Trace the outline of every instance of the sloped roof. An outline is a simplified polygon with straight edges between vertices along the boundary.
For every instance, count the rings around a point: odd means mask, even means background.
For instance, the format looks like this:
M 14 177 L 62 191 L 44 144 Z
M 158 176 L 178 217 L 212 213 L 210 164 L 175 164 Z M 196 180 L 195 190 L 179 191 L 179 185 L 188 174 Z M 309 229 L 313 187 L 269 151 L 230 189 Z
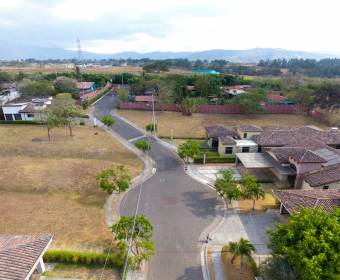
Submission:
M 52 235 L 47 234 L 43 235 L 0 235 L 0 280 L 22 280 L 26 278 L 31 271 L 31 270 L 48 247 L 52 240 Z
M 326 211 L 332 211 L 336 207 L 340 207 L 340 190 L 322 190 L 316 189 L 318 190 L 273 190 L 273 194 L 279 199 L 289 213 L 298 212 L 303 208 L 318 208 L 322 209 Z
M 80 89 L 87 89 L 92 87 L 95 83 L 93 82 L 77 82 L 77 88 Z
M 309 145 L 311 146 L 317 143 L 329 144 L 340 144 L 340 131 L 334 130 L 323 130 L 318 128 L 314 126 L 303 126 L 299 127 L 264 127 L 262 132 L 260 136 L 256 138 L 257 143 L 262 146 L 299 146 L 303 145 L 305 146 Z
M 221 136 L 220 138 L 219 136 L 219 141 L 224 145 L 235 145 L 236 143 L 236 142 L 233 137 L 229 136 Z
M 135 101 L 138 102 L 152 102 L 154 100 L 155 102 L 157 98 L 155 96 L 151 96 L 150 95 L 146 96 L 135 96 Z
M 284 96 L 282 96 L 274 92 L 271 93 L 267 95 L 267 99 L 272 101 L 275 102 L 280 102 L 288 100 L 288 97 Z
M 230 136 L 234 138 L 238 138 L 238 136 L 235 130 L 232 128 L 219 125 L 214 125 L 216 126 L 211 126 L 205 127 L 206 132 L 208 137 L 210 138 L 213 137 Z
M 238 127 L 241 131 L 246 132 L 261 132 L 262 130 L 262 129 L 254 125 L 239 125 Z
M 312 187 L 317 187 L 333 183 L 340 181 L 340 164 L 333 164 L 335 165 L 326 166 L 319 170 L 308 173 L 304 175 L 304 180 Z

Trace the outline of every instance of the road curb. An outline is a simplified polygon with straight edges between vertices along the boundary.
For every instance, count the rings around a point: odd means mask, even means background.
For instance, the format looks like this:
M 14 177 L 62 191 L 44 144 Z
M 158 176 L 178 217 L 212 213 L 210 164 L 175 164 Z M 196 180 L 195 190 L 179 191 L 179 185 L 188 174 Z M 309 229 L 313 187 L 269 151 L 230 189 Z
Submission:
M 218 196 L 219 200 L 223 202 L 223 210 L 216 207 L 215 209 L 216 217 L 213 222 L 202 231 L 199 238 L 201 240 L 206 240 L 206 236 L 209 234 L 210 236 L 219 230 L 219 229 L 225 221 L 225 217 L 226 215 L 227 209 L 225 201 Z M 201 265 L 203 277 L 204 280 L 211 280 L 212 278 L 210 275 L 208 259 L 208 252 L 209 244 L 206 243 L 201 246 Z M 184 169 L 188 176 L 199 182 L 207 187 L 216 191 L 212 184 L 206 180 L 204 180 L 191 171 L 190 166 L 189 165 L 189 169 Z

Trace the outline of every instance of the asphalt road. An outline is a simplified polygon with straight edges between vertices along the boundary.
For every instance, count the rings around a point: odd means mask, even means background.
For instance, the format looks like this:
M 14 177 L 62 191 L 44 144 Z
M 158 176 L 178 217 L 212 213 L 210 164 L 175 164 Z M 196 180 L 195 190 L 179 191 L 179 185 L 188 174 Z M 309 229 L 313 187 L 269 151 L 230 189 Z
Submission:
M 172 152 L 153 140 L 150 155 L 156 163 L 157 172 L 143 184 L 142 195 L 140 203 L 139 213 L 145 214 L 151 221 L 154 227 L 153 239 L 155 243 L 157 252 L 150 262 L 148 272 L 148 279 L 155 280 L 179 279 L 184 280 L 188 279 L 197 280 L 203 279 L 200 263 L 200 250 L 203 241 L 199 239 L 201 232 L 215 220 L 215 207 L 219 202 L 214 192 L 191 178 L 184 171 L 182 162 Z M 112 94 L 108 94 L 95 105 L 94 115 L 99 118 L 108 113 L 117 105 L 118 99 Z M 140 185 L 126 194 L 121 204 L 120 215 L 133 215 L 135 208 Z M 139 131 L 117 117 L 113 130 L 128 140 L 142 135 Z

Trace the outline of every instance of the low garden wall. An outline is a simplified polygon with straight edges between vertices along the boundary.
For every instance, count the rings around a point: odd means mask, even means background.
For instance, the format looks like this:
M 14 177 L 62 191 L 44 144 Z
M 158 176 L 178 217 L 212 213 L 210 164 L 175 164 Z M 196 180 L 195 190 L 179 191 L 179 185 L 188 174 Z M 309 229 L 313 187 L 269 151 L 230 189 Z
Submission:
M 240 106 L 235 104 L 229 104 L 225 105 L 199 105 L 195 113 L 212 114 L 240 114 L 245 113 Z M 273 105 L 267 104 L 263 106 L 264 112 L 270 114 L 296 114 L 306 112 L 306 110 L 304 107 L 297 105 Z M 147 103 L 125 102 L 120 102 L 120 109 L 127 110 L 137 110 L 148 111 L 152 110 L 152 104 Z M 181 106 L 177 104 L 155 104 L 155 110 L 158 111 L 165 110 L 163 111 L 181 112 Z

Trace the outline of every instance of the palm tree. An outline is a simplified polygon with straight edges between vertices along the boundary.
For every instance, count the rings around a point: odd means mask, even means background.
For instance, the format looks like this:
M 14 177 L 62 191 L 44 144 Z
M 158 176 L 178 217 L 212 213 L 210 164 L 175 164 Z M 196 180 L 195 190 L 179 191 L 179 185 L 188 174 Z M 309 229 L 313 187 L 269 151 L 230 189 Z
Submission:
M 265 192 L 262 187 L 260 183 L 257 182 L 256 178 L 252 175 L 248 173 L 247 173 L 243 176 L 242 181 L 242 183 L 244 187 L 243 198 L 248 199 L 252 199 L 253 201 L 253 211 L 255 208 L 255 202 L 261 198 L 264 199 L 265 197 Z
M 255 247 L 249 242 L 251 241 L 242 238 L 237 242 L 229 242 L 229 250 L 233 255 L 231 262 L 233 264 L 236 257 L 239 256 L 240 258 L 240 273 L 242 273 L 243 267 L 243 258 L 246 257 L 249 259 L 251 257 L 251 253 L 255 251 Z

